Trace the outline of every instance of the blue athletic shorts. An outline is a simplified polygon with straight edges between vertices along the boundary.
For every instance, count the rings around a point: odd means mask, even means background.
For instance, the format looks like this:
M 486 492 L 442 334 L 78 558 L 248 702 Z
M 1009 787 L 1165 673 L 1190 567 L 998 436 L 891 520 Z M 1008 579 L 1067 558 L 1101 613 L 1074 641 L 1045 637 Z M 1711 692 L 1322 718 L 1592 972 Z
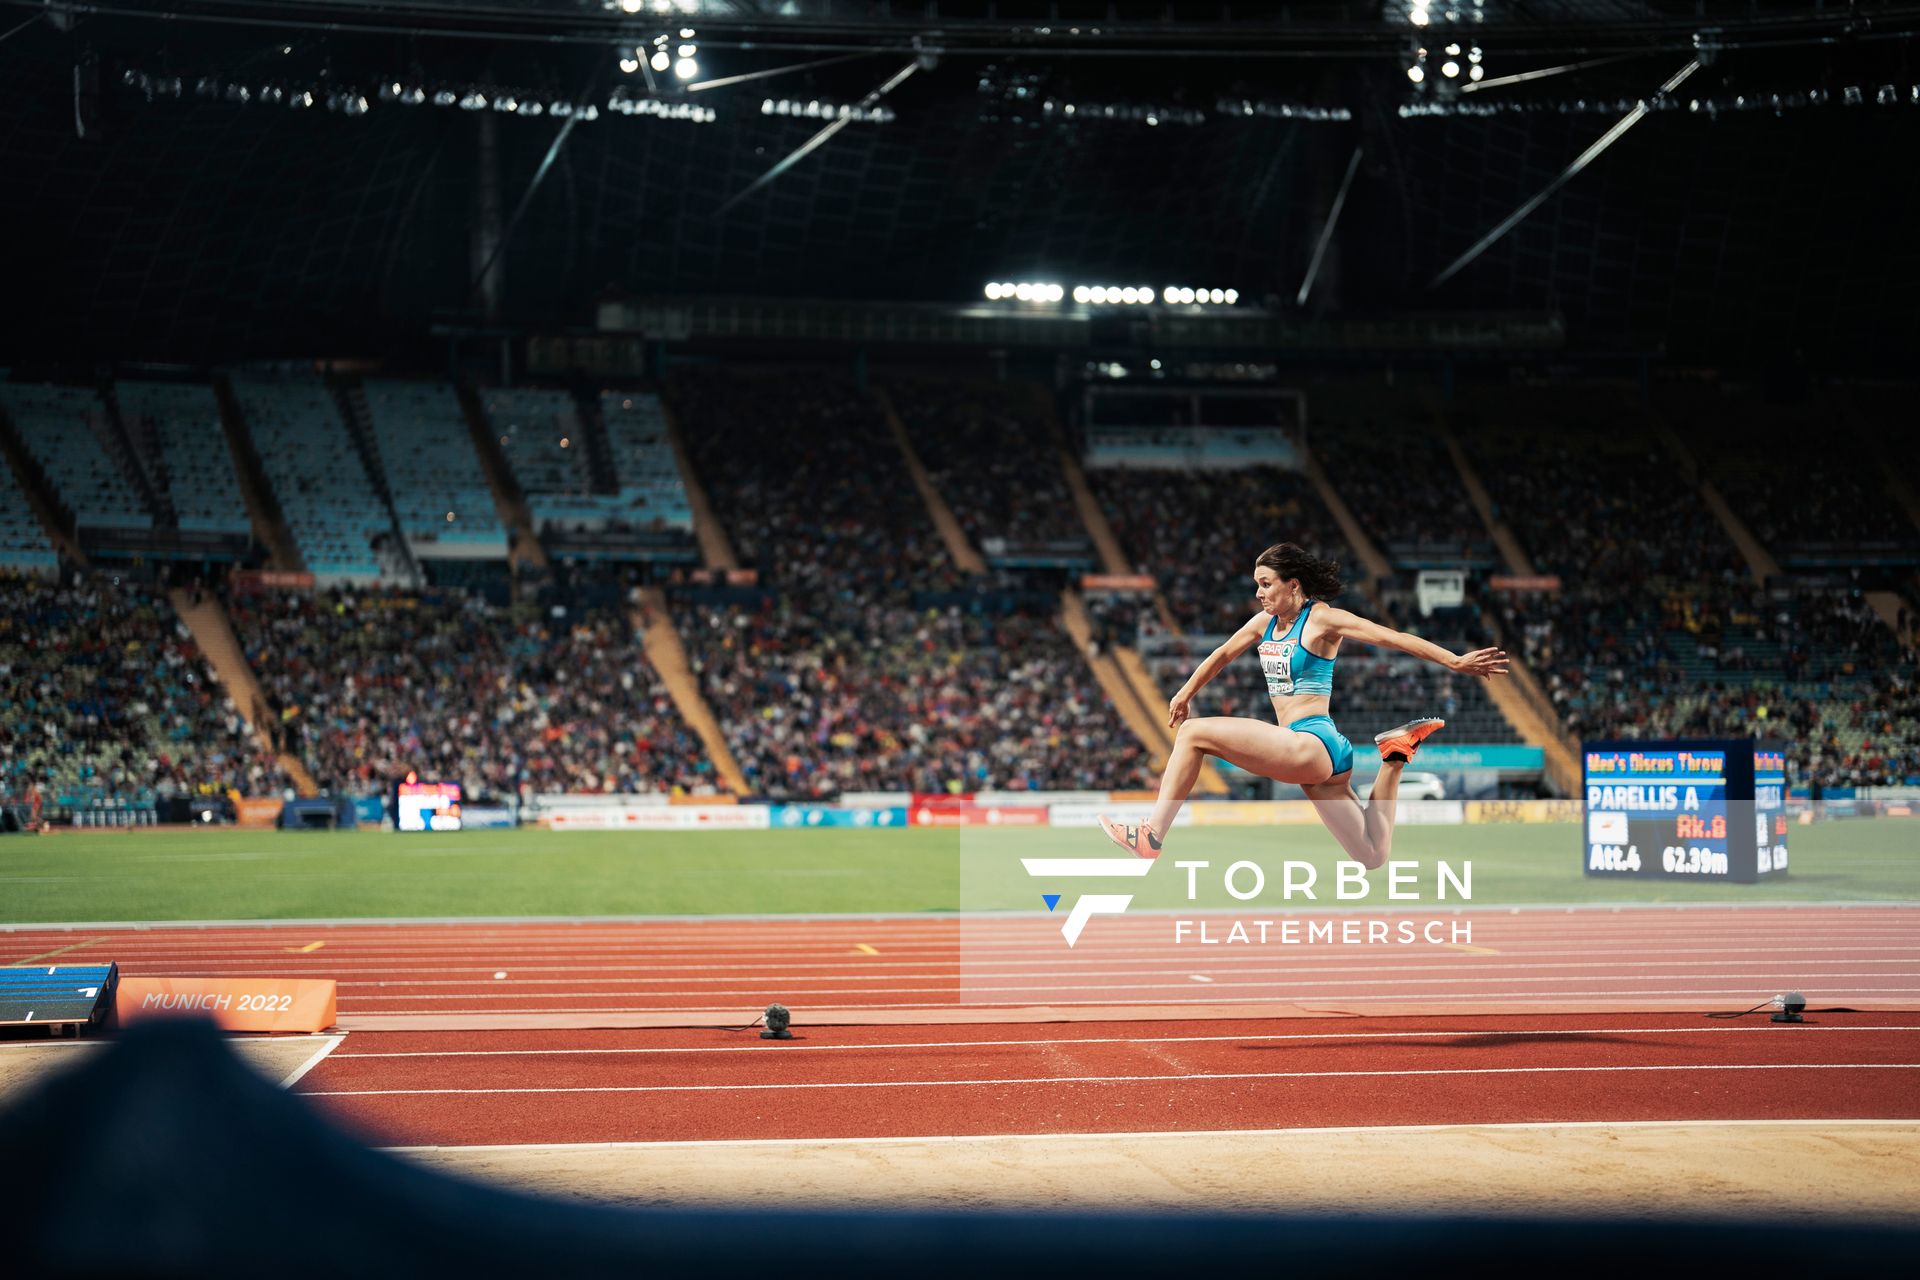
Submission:
M 1352 769 L 1354 757 L 1353 747 L 1347 738 L 1339 732 L 1333 721 L 1327 715 L 1316 715 L 1303 718 L 1290 723 L 1286 727 L 1297 732 L 1306 733 L 1316 737 L 1324 745 L 1330 756 L 1333 776 L 1337 776 Z

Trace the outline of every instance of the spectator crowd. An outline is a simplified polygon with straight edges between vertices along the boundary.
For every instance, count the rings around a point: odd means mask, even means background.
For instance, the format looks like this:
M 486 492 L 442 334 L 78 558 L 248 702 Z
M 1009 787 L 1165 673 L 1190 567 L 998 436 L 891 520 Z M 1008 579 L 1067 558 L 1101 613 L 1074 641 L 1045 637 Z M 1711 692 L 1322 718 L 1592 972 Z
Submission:
M 459 781 L 470 795 L 507 797 L 566 791 L 712 793 L 718 786 L 700 743 L 680 718 L 624 615 L 606 612 L 556 616 L 529 606 L 495 610 L 479 597 L 451 590 L 422 593 L 345 589 L 320 592 L 267 592 L 235 595 L 229 607 L 249 660 L 273 703 L 288 745 L 302 756 L 323 788 L 374 793 L 413 770 L 426 779 Z
M 57 580 L 0 571 L 0 798 L 19 803 L 36 793 L 45 807 L 186 797 L 275 794 L 287 781 L 214 677 L 170 603 L 155 592 L 104 571 L 68 573 Z

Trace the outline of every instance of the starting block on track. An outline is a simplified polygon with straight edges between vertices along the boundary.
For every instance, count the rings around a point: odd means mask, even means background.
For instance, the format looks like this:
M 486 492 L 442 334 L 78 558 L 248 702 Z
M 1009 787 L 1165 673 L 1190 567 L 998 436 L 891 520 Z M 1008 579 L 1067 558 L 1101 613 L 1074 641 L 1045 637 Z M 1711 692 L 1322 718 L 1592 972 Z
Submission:
M 47 966 L 0 968 L 0 1025 L 48 1025 L 75 1032 L 96 1028 L 113 1006 L 118 981 L 117 964 L 82 966 Z
M 336 981 L 332 979 L 291 979 L 232 977 L 139 977 L 122 980 L 113 1006 L 116 1022 L 122 1024 L 156 1017 L 197 1016 L 210 1018 L 224 1030 L 311 1033 L 333 1026 L 336 1016 Z

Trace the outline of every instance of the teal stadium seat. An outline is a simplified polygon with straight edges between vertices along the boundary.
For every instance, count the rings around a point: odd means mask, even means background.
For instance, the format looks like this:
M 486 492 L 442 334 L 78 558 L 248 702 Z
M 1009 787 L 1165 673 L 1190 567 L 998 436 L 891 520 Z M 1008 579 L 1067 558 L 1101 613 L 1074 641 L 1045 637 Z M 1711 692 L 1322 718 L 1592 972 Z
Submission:
M 264 472 L 309 570 L 323 583 L 372 583 L 382 580 L 382 568 L 371 545 L 375 536 L 392 533 L 390 516 L 350 439 L 336 403 L 321 380 L 310 375 L 270 378 L 235 376 L 232 385 Z
M 154 517 L 114 457 L 117 452 L 102 431 L 106 411 L 98 392 L 91 388 L 9 383 L 0 385 L 0 404 L 5 406 L 26 449 L 41 466 L 61 502 L 82 527 L 124 530 L 151 530 Z

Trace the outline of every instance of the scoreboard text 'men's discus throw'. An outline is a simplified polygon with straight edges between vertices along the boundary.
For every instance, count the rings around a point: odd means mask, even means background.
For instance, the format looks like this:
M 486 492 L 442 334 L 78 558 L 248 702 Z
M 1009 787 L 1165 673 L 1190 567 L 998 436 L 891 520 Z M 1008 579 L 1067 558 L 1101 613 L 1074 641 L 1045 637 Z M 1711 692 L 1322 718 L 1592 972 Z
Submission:
M 1786 874 L 1788 864 L 1784 744 L 1752 739 L 1687 739 L 1658 741 L 1596 741 L 1583 744 L 1583 786 L 1586 820 L 1583 866 L 1587 875 L 1753 882 Z

